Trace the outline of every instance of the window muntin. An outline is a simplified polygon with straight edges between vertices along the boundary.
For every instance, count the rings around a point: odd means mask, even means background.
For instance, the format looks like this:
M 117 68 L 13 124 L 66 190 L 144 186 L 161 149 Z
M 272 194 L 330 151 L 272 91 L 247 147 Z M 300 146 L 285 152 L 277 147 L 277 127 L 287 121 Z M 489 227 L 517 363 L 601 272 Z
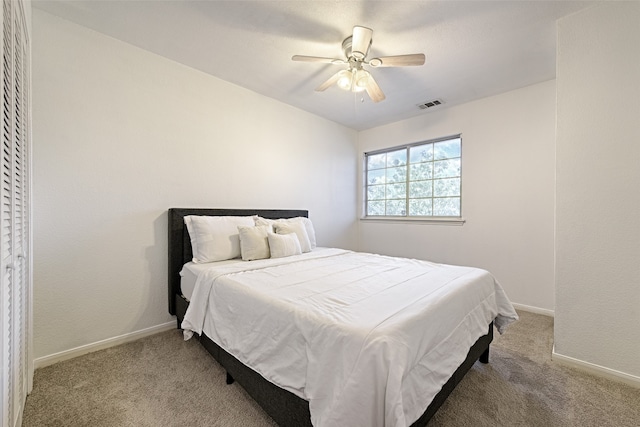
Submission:
M 365 154 L 365 217 L 428 217 L 461 218 L 461 136 L 450 137 L 413 144 Z

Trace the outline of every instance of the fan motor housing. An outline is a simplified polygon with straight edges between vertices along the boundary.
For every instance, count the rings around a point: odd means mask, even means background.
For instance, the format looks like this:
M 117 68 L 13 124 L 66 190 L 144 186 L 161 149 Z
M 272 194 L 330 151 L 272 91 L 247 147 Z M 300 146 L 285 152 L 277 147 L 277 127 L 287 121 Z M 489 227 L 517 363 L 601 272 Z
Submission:
M 353 54 L 352 49 L 352 36 L 348 36 L 342 43 L 342 48 L 345 55 L 348 59 L 354 58 L 360 62 L 362 62 L 368 53 L 369 49 L 372 44 L 372 38 L 370 41 L 368 47 L 367 45 L 367 50 L 361 58 Z

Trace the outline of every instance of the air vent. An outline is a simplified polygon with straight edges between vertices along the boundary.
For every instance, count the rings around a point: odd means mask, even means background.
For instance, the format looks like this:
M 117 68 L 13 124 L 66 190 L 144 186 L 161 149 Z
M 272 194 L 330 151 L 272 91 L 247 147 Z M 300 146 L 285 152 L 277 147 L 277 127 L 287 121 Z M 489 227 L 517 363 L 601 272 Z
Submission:
M 435 99 L 419 105 L 417 106 L 421 109 L 427 109 L 431 108 L 436 107 L 444 103 L 443 101 L 439 99 Z

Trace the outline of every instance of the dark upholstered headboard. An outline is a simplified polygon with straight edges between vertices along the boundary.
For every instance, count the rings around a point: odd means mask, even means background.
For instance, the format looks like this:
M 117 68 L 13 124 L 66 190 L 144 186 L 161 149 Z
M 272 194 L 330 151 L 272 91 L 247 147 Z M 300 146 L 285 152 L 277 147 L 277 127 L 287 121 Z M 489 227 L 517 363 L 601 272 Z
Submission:
M 265 218 L 272 219 L 300 217 L 308 217 L 308 210 L 275 210 L 253 209 L 219 209 L 197 208 L 172 208 L 168 210 L 168 288 L 169 314 L 176 315 L 176 297 L 181 294 L 179 273 L 185 263 L 191 261 L 192 257 L 192 252 L 190 238 L 184 221 L 184 217 L 190 215 L 213 216 L 243 216 L 258 215 Z

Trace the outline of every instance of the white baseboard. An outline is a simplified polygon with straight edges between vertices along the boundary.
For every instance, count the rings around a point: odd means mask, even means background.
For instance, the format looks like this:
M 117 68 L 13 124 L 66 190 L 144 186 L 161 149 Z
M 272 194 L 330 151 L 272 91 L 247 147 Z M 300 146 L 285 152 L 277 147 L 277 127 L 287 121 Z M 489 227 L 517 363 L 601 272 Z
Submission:
M 554 310 L 550 310 L 521 304 L 513 303 L 512 304 L 516 310 L 520 310 L 543 315 L 551 317 L 554 317 L 555 313 Z
M 587 372 L 597 376 L 624 383 L 633 387 L 640 388 L 640 377 L 629 374 L 605 367 L 563 355 L 555 352 L 555 346 L 553 346 L 552 353 L 552 360 L 560 364 Z
M 86 354 L 118 345 L 137 340 L 144 337 L 177 328 L 176 321 L 173 321 L 140 330 L 78 347 L 46 356 L 34 359 L 34 369 L 36 369 L 51 365 L 55 363 L 70 359 Z

